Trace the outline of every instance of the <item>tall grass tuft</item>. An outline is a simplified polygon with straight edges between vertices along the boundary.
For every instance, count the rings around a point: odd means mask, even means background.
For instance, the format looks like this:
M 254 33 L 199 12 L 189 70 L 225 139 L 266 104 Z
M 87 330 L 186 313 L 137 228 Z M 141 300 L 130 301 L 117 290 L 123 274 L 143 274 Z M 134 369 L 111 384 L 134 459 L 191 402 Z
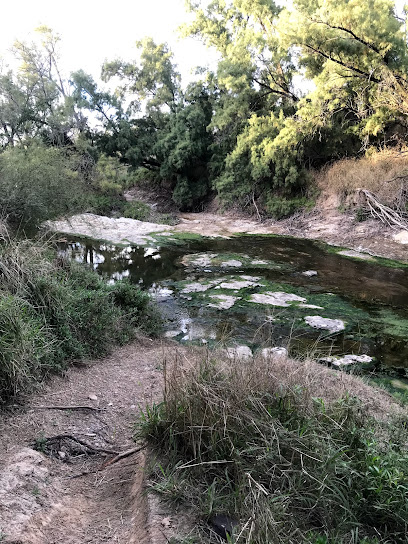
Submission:
M 3 228 L 3 238 L 0 242 L 0 404 L 12 396 L 24 392 L 50 372 L 64 368 L 70 362 L 86 357 L 100 356 L 106 353 L 116 344 L 122 344 L 133 338 L 137 329 L 153 335 L 160 331 L 160 318 L 147 293 L 141 291 L 138 287 L 126 282 L 120 282 L 110 285 L 95 272 L 81 265 L 58 256 L 51 246 L 41 246 L 28 241 L 15 241 L 8 236 L 7 231 Z
M 366 414 L 360 401 L 348 395 L 337 396 L 330 390 L 325 401 L 316 389 L 324 395 L 324 383 L 315 388 L 299 365 L 290 370 L 290 361 L 254 359 L 250 362 L 228 362 L 208 359 L 188 369 L 177 366 L 165 373 L 165 400 L 144 410 L 137 434 L 148 440 L 160 453 L 160 463 L 155 467 L 153 488 L 167 498 L 193 505 L 204 519 L 215 513 L 227 515 L 240 520 L 230 541 L 251 544 L 310 542 L 315 543 L 405 543 L 408 526 L 408 455 L 405 448 L 408 441 L 408 430 L 401 425 L 396 429 L 375 421 Z M 198 541 L 208 542 L 208 538 L 198 537 Z

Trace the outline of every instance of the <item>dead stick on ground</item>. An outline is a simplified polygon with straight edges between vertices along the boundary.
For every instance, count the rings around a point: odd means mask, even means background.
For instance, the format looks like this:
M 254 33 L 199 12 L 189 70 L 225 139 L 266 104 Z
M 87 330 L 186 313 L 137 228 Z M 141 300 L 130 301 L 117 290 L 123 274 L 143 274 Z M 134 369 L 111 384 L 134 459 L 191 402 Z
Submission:
M 125 458 L 126 458 L 141 451 L 147 447 L 147 444 L 140 447 L 131 449 L 124 452 L 120 453 L 113 458 L 109 461 L 104 463 L 102 466 L 95 470 L 81 472 L 81 473 L 72 476 L 69 478 L 73 479 L 77 478 L 91 474 L 97 473 L 114 464 Z
M 137 448 L 133 448 L 124 452 L 118 454 L 113 458 L 102 465 L 101 469 L 103 469 L 121 460 L 139 452 L 147 447 L 147 445 L 146 444 L 142 446 Z
M 30 406 L 29 409 L 44 410 L 87 410 L 96 411 L 100 412 L 104 409 L 90 406 L 79 406 L 73 405 L 75 406 Z

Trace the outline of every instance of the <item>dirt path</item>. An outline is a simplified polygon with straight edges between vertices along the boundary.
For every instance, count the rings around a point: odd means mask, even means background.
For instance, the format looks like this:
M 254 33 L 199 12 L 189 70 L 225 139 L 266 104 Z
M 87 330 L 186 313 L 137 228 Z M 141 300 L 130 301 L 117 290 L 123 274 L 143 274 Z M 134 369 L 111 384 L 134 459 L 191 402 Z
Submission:
M 151 513 L 144 490 L 145 464 L 146 453 L 142 451 L 98 471 L 113 455 L 92 452 L 69 440 L 46 442 L 45 438 L 63 434 L 69 434 L 96 448 L 122 452 L 135 447 L 132 435 L 139 408 L 161 396 L 161 366 L 165 353 L 175 352 L 175 346 L 169 342 L 143 340 L 118 349 L 108 358 L 88 365 L 69 369 L 65 376 L 49 379 L 41 392 L 24 399 L 25 409 L 15 406 L 10 412 L 0 415 L 0 542 L 10 544 L 70 544 L 99 543 L 143 544 L 160 542 L 164 529 L 159 522 L 167 512 Z M 102 410 L 70 410 L 34 409 L 33 406 L 76 406 L 88 405 Z M 46 453 L 33 450 L 34 444 Z

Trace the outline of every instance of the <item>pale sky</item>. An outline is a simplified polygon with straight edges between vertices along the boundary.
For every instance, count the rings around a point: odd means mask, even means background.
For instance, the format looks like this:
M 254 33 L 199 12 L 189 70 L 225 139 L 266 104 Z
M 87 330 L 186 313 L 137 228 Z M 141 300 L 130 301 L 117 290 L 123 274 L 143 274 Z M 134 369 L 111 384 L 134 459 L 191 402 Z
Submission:
M 146 36 L 151 36 L 157 42 L 168 42 L 175 55 L 175 59 L 182 74 L 184 82 L 188 81 L 191 69 L 198 65 L 202 66 L 215 64 L 216 54 L 206 49 L 197 39 L 179 39 L 176 31 L 179 25 L 188 20 L 189 16 L 184 9 L 184 0 L 68 0 L 64 2 L 60 0 L 3 0 L 1 8 L 0 52 L 3 57 L 16 38 L 29 41 L 30 35 L 37 26 L 45 24 L 61 35 L 61 64 L 66 75 L 80 68 L 99 79 L 101 65 L 105 59 L 110 60 L 119 57 L 129 61 L 136 57 L 134 42 Z M 400 11 L 405 0 L 396 0 L 396 4 Z M 282 5 L 290 0 L 281 0 Z
M 68 0 L 64 2 L 58 0 L 3 0 L 1 8 L 0 52 L 3 57 L 15 40 L 30 41 L 30 35 L 37 26 L 46 25 L 61 35 L 61 60 L 64 71 L 68 73 L 81 68 L 98 79 L 103 61 L 120 57 L 129 61 L 136 57 L 135 41 L 150 35 L 157 43 L 168 42 L 175 55 L 175 58 L 184 80 L 187 80 L 191 69 L 198 65 L 205 65 L 214 61 L 215 55 L 196 40 L 191 39 L 183 40 L 179 39 L 176 32 L 179 25 L 187 21 L 189 16 L 184 9 L 184 0 Z

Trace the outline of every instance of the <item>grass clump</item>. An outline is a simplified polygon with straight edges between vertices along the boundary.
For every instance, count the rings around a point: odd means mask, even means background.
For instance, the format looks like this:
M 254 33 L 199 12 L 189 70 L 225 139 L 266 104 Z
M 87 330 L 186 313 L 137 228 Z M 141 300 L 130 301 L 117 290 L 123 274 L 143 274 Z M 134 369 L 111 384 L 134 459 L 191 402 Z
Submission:
M 0 245 L 0 404 L 19 392 L 24 392 L 51 371 L 62 369 L 70 362 L 86 357 L 100 356 L 108 352 L 114 344 L 122 344 L 134 337 L 137 329 L 152 335 L 157 334 L 160 329 L 160 318 L 147 293 L 127 282 L 123 281 L 110 285 L 95 272 L 78 263 L 66 260 L 56 254 L 51 247 L 42 247 L 27 241 L 16 242 L 10 239 L 4 239 Z
M 163 213 L 157 212 L 154 208 L 143 202 L 138 200 L 133 200 L 126 203 L 123 208 L 123 217 L 129 218 L 141 221 L 146 221 L 159 224 L 175 225 L 179 223 L 177 216 L 169 213 Z
M 156 468 L 154 488 L 165 497 L 193 505 L 204 519 L 221 512 L 240 521 L 230 542 L 244 542 L 253 544 L 306 542 L 313 543 L 405 543 L 408 524 L 408 455 L 405 449 L 408 438 L 406 426 L 389 429 L 388 424 L 376 422 L 364 410 L 361 402 L 332 386 L 334 373 L 324 369 L 325 375 L 313 383 L 312 372 L 306 373 L 300 363 L 256 360 L 247 363 L 205 361 L 188 370 L 177 367 L 166 373 L 164 403 L 148 407 L 143 415 L 138 432 L 162 453 L 160 463 Z M 209 541 L 203 535 L 199 541 Z

